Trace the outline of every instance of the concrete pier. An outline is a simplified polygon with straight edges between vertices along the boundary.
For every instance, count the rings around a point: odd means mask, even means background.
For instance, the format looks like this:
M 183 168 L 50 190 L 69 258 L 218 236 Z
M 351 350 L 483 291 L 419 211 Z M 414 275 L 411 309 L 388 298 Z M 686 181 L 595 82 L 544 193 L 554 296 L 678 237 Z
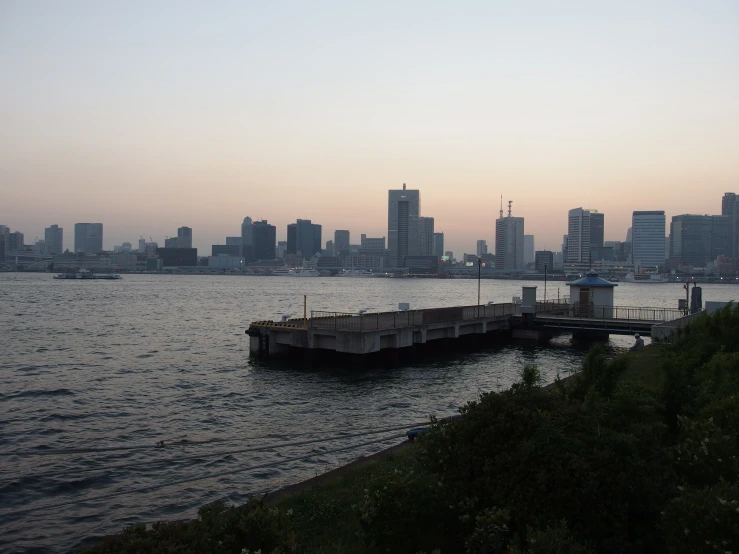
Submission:
M 383 352 L 391 365 L 399 364 L 399 355 L 432 344 L 466 343 L 465 339 L 478 338 L 480 345 L 495 338 L 531 340 L 543 343 L 558 335 L 571 334 L 582 339 L 607 340 L 609 334 L 641 334 L 649 337 L 654 327 L 675 319 L 681 315 L 680 311 L 660 308 L 633 308 L 589 306 L 587 310 L 556 302 L 538 302 L 534 299 L 529 302 L 450 307 L 372 313 L 312 312 L 310 317 L 289 320 L 284 322 L 266 321 L 253 322 L 246 332 L 250 337 L 250 354 L 265 359 L 276 356 L 301 355 L 306 363 L 311 364 L 321 352 L 350 355 L 355 362 L 365 356 Z

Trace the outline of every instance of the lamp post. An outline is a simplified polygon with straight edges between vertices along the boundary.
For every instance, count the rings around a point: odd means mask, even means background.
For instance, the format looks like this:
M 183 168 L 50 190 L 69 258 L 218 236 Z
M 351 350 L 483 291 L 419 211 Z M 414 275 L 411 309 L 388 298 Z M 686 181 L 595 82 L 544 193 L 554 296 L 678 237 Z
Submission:
M 546 304 L 547 288 L 547 274 L 548 264 L 544 262 L 544 301 Z
M 479 318 L 480 296 L 481 271 L 482 260 L 479 256 L 477 260 L 478 264 L 478 297 L 477 301 L 478 309 L 477 308 L 478 318 Z

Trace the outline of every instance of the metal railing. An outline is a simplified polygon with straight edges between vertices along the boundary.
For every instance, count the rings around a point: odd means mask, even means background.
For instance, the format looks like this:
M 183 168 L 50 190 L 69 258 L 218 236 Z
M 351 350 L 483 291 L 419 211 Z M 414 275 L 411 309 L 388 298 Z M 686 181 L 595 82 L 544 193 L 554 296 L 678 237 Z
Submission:
M 311 311 L 311 316 L 307 323 L 313 328 L 363 332 L 408 327 L 417 325 L 469 320 L 480 318 L 502 317 L 516 314 L 517 305 L 512 303 L 472 306 L 464 306 L 444 308 L 432 308 L 428 309 L 357 314 L 353 313 L 318 311 Z
M 675 320 L 684 316 L 684 311 L 674 308 L 636 307 L 583 305 L 577 303 L 572 305 L 570 315 L 577 317 L 583 317 L 597 319 L 615 319 L 633 321 L 641 321 L 664 322 Z

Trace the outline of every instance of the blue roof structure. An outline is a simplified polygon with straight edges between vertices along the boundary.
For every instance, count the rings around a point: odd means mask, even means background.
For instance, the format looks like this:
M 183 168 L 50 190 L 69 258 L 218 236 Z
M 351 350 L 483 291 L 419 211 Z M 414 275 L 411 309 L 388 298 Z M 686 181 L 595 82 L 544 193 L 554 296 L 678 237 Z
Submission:
M 586 287 L 593 288 L 597 287 L 610 288 L 618 286 L 618 285 L 605 280 L 598 277 L 597 273 L 590 271 L 586 276 L 574 281 L 566 284 L 569 286 Z

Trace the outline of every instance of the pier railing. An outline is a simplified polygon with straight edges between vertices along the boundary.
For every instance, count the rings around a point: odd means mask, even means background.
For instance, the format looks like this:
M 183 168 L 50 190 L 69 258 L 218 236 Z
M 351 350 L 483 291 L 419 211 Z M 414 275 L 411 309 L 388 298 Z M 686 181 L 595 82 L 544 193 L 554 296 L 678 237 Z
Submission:
M 341 312 L 311 311 L 309 325 L 314 328 L 330 329 L 346 331 L 370 331 L 408 327 L 425 324 L 441 323 L 450 321 L 469 320 L 480 318 L 502 317 L 516 314 L 517 305 L 512 303 L 471 306 L 461 306 L 455 307 L 368 313 L 361 314 Z
M 587 305 L 575 304 L 571 306 L 571 315 L 578 317 L 584 317 L 596 319 L 616 319 L 634 321 L 644 321 L 665 322 L 674 320 L 684 316 L 684 311 L 674 308 L 638 307 L 610 306 Z

